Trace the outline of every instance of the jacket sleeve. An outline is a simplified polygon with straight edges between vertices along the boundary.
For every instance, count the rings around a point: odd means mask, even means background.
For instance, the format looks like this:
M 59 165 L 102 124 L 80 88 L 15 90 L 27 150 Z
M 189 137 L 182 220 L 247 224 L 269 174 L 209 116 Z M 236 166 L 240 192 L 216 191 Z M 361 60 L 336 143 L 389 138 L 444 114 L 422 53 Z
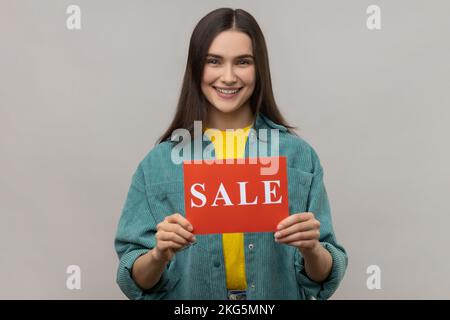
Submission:
M 118 226 L 114 244 L 119 260 L 119 264 L 117 274 L 117 283 L 124 294 L 130 299 L 160 299 L 167 289 L 170 278 L 167 270 L 171 262 L 169 262 L 158 283 L 149 290 L 144 290 L 139 287 L 133 279 L 131 273 L 132 267 L 137 258 L 146 253 L 156 245 L 156 240 L 155 236 L 157 223 L 150 211 L 145 185 L 144 174 L 140 164 L 133 176 L 126 200 L 121 215 Z
M 335 292 L 344 276 L 348 262 L 348 258 L 345 249 L 337 243 L 333 229 L 329 202 L 325 186 L 323 180 L 323 170 L 316 152 L 311 147 L 312 153 L 312 159 L 314 167 L 314 171 L 307 203 L 307 211 L 312 212 L 321 223 L 319 240 L 322 246 L 329 251 L 332 257 L 332 269 L 327 279 L 320 284 L 312 280 L 307 276 L 304 266 L 304 260 L 299 250 L 296 250 L 295 257 L 295 264 L 297 280 L 299 284 L 305 291 L 307 298 L 318 299 L 328 299 Z

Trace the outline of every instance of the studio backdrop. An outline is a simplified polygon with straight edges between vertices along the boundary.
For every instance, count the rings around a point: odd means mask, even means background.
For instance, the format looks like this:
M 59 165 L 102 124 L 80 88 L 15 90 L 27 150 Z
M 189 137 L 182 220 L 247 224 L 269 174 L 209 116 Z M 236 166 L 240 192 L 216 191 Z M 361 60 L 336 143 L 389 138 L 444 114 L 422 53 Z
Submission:
M 445 0 L 245 1 L 203 1 L 19 0 L 0 0 L 0 284 L 0 299 L 126 299 L 116 283 L 118 258 L 114 249 L 114 238 L 133 172 L 167 127 L 174 114 L 186 62 L 189 38 L 198 20 L 211 10 L 222 7 L 243 8 L 256 18 L 266 38 L 276 101 L 289 123 L 298 127 L 298 134 L 315 148 L 321 160 L 337 239 L 347 249 L 349 264 L 345 277 L 332 299 L 450 299 L 450 259 L 447 253 L 450 240 L 450 165 L 450 41 L 450 2 Z

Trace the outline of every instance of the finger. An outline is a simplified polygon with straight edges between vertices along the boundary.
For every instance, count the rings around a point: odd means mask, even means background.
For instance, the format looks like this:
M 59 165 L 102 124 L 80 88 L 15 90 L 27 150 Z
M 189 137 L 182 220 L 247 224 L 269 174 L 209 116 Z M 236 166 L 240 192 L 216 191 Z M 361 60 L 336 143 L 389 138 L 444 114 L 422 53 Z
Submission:
M 174 223 L 167 223 L 164 227 L 164 231 L 169 232 L 173 232 L 180 236 L 188 241 L 195 241 L 195 236 L 190 232 L 184 229 L 181 225 Z
M 190 242 L 177 234 L 172 232 L 168 232 L 161 230 L 156 234 L 156 238 L 159 240 L 166 241 L 173 241 L 182 245 L 185 245 L 189 243 Z
M 284 219 L 278 224 L 277 229 L 283 229 L 299 222 L 307 221 L 312 218 L 314 218 L 314 215 L 310 212 L 302 212 L 304 213 L 299 213 L 293 214 Z
M 179 249 L 183 247 L 183 245 L 170 241 L 160 241 L 158 244 L 160 250 L 163 251 L 170 249 Z
M 299 232 L 280 238 L 275 238 L 275 241 L 281 243 L 289 243 L 297 241 L 301 241 L 318 240 L 320 237 L 320 232 L 317 230 L 309 230 L 311 231 Z
M 311 240 L 307 241 L 298 241 L 290 243 L 288 244 L 294 246 L 300 249 L 312 249 L 317 244 L 317 240 Z
M 174 214 L 169 216 L 164 219 L 171 223 L 176 223 L 180 224 L 183 228 L 189 231 L 191 231 L 193 230 L 193 226 L 192 225 L 185 217 L 178 213 L 176 213 Z
M 297 223 L 284 229 L 279 230 L 275 233 L 275 237 L 278 238 L 284 237 L 294 233 L 307 231 L 316 229 L 320 228 L 320 223 L 316 220 L 309 220 L 311 221 L 300 222 L 302 223 Z
M 170 246 L 169 244 L 170 249 L 178 251 L 179 250 L 183 248 L 184 247 L 186 246 L 184 245 L 182 245 L 178 243 L 171 241 L 170 242 Z

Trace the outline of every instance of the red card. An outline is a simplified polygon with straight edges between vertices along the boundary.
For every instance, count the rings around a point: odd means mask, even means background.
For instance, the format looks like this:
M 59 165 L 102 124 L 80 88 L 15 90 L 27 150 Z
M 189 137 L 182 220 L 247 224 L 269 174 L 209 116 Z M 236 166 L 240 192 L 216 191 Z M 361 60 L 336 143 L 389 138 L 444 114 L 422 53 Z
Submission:
M 241 232 L 274 232 L 279 222 L 288 216 L 288 198 L 286 164 L 286 157 L 258 158 L 264 160 L 251 163 L 247 158 L 245 164 L 239 163 L 228 164 L 208 163 L 183 163 L 184 177 L 185 208 L 187 220 L 194 226 L 194 234 L 230 233 Z M 261 169 L 267 166 L 268 161 L 279 161 L 278 170 L 275 174 L 267 175 L 261 175 Z

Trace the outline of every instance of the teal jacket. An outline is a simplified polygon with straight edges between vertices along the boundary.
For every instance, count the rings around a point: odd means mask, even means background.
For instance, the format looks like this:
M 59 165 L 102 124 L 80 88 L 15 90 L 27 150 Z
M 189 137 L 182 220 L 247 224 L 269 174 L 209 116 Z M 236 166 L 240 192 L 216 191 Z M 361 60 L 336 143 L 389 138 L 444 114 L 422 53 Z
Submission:
M 226 279 L 221 234 L 197 235 L 197 244 L 177 253 L 164 270 L 158 283 L 149 290 L 141 290 L 130 276 L 133 264 L 138 257 L 154 247 L 156 243 L 156 226 L 167 216 L 177 212 L 185 217 L 182 164 L 174 164 L 171 160 L 171 152 L 174 142 L 166 141 L 154 147 L 139 164 L 132 178 L 131 183 L 118 225 L 115 241 L 115 248 L 119 258 L 117 282 L 124 294 L 131 299 L 204 299 L 225 300 L 227 296 Z M 321 223 L 320 232 L 320 242 L 331 254 L 333 262 L 331 274 L 324 282 L 318 283 L 309 279 L 304 269 L 303 258 L 299 250 L 292 246 L 276 243 L 272 232 L 254 233 L 244 233 L 245 257 L 245 267 L 247 282 L 247 299 L 328 299 L 336 290 L 344 275 L 348 260 L 344 248 L 337 243 L 333 230 L 328 197 L 323 181 L 323 170 L 315 150 L 304 140 L 288 132 L 286 128 L 273 122 L 260 113 L 256 118 L 254 125 L 256 132 L 260 129 L 279 129 L 279 154 L 287 158 L 289 209 L 290 214 L 308 211 L 313 213 Z M 202 143 L 203 149 L 213 142 L 206 137 Z M 247 156 L 250 142 L 248 138 L 246 149 Z M 270 134 L 263 142 L 270 143 Z M 256 134 L 256 140 L 263 139 Z

